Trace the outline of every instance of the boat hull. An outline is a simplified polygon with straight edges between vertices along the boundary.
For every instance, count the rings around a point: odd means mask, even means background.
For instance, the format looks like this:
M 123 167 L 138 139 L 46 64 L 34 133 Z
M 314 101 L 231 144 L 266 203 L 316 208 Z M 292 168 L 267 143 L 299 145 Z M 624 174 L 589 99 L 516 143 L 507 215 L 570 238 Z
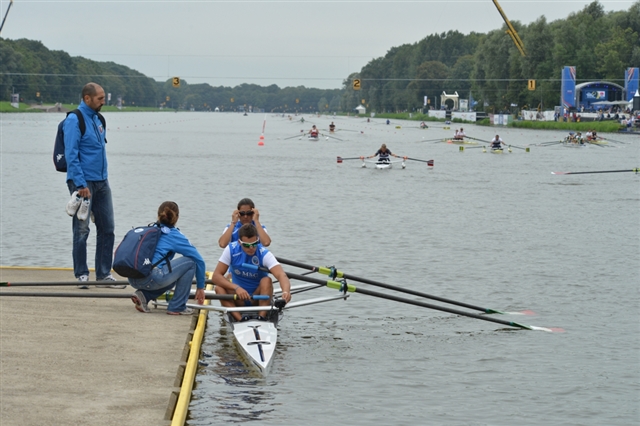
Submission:
M 278 314 L 272 315 L 272 319 L 268 321 L 255 319 L 255 317 L 247 321 L 238 322 L 234 320 L 230 313 L 227 313 L 225 317 L 228 325 L 234 336 L 234 340 L 248 364 L 256 368 L 261 374 L 266 376 L 270 370 L 277 342 L 277 324 Z

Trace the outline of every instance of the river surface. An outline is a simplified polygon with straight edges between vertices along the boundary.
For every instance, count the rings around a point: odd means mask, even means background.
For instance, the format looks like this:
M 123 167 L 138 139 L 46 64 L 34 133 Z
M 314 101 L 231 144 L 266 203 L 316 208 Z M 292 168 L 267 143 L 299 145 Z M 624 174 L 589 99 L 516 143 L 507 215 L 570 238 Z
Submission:
M 533 316 L 497 315 L 501 319 L 542 327 L 559 328 L 565 332 L 530 331 L 354 293 L 348 300 L 291 309 L 281 320 L 278 346 L 270 375 L 262 379 L 243 363 L 217 313 L 210 313 L 200 370 L 196 382 L 187 424 L 258 423 L 268 425 L 631 425 L 640 423 L 640 174 L 628 173 L 552 175 L 551 171 L 629 170 L 640 166 L 640 136 L 611 134 L 610 145 L 571 149 L 556 144 L 498 155 L 429 140 L 452 136 L 454 130 L 437 123 L 422 131 L 415 122 L 392 121 L 389 126 L 376 119 L 305 116 L 305 124 L 279 116 L 267 115 L 263 146 L 258 146 L 265 118 L 264 114 L 198 113 L 107 113 L 110 181 L 114 197 L 117 243 L 131 227 L 153 221 L 160 202 L 173 199 L 181 208 L 180 228 L 204 256 L 211 271 L 222 251 L 216 243 L 240 198 L 252 197 L 273 240 L 270 249 L 278 256 L 314 265 L 334 265 L 346 273 L 492 309 L 536 312 Z M 56 126 L 63 116 L 56 114 L 1 114 L 1 192 L 0 265 L 71 267 L 71 221 L 63 209 L 69 197 L 64 174 L 55 172 L 51 156 Z M 522 147 L 562 139 L 564 132 L 488 128 L 464 124 L 466 134 L 488 141 L 497 131 L 506 142 Z M 436 162 L 432 168 L 421 162 L 407 160 L 405 169 L 378 170 L 360 167 L 360 160 L 335 161 L 337 156 L 354 157 L 373 154 L 385 142 L 394 153 Z M 332 138 L 311 142 L 297 137 L 314 123 Z M 332 120 L 339 130 L 334 134 L 326 132 Z M 331 289 L 319 289 L 314 296 L 333 294 Z M 90 236 L 89 259 L 93 257 L 94 234 Z

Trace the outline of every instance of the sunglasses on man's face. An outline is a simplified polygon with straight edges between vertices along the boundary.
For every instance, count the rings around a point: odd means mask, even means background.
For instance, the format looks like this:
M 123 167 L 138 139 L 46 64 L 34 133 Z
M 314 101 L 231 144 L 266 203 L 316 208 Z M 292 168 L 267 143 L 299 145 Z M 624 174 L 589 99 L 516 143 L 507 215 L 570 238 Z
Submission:
M 256 240 L 256 241 L 249 243 L 241 241 L 238 242 L 244 247 L 247 248 L 255 248 L 259 243 L 259 239 Z
M 252 211 L 240 211 L 238 212 L 240 216 L 251 216 L 255 213 Z

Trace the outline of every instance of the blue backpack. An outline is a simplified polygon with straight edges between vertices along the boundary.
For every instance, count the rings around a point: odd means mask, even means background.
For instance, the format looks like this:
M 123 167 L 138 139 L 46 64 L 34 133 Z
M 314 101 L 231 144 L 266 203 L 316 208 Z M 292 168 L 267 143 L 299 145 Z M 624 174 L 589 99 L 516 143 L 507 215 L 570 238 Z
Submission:
M 58 126 L 54 147 L 53 156 L 53 160 L 56 170 L 60 172 L 67 172 L 67 164 L 65 156 L 65 152 L 63 124 L 66 119 L 66 118 L 60 122 Z M 86 130 L 86 126 L 83 114 L 77 109 L 67 112 L 67 116 L 72 113 L 73 113 L 77 116 L 81 137 L 83 136 Z M 99 113 L 97 113 L 99 118 L 103 125 L 103 128 L 106 129 L 106 119 Z
M 155 263 L 152 263 L 153 259 L 160 236 L 163 232 L 162 228 L 159 223 L 153 223 L 146 226 L 137 227 L 128 231 L 122 241 L 117 248 L 114 254 L 113 268 L 116 273 L 124 277 L 137 279 L 144 278 L 150 275 L 153 268 L 165 260 L 167 260 L 167 265 L 171 273 L 171 266 L 168 259 L 172 252 L 167 253 L 164 257 Z

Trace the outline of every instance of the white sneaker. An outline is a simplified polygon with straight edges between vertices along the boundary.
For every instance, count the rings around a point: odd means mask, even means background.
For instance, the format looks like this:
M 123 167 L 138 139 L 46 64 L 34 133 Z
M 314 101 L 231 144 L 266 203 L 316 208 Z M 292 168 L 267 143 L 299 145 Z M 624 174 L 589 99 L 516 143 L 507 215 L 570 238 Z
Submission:
M 122 289 L 126 288 L 127 285 L 119 284 L 103 284 L 99 285 L 96 285 L 97 288 L 107 288 Z M 115 283 L 116 279 L 110 274 L 106 277 L 99 281 L 102 282 L 110 282 Z
M 90 199 L 84 198 L 81 203 L 77 211 L 77 218 L 80 220 L 84 221 L 88 218 L 89 214 L 90 204 Z
M 76 213 L 81 204 L 82 200 L 82 198 L 78 196 L 78 192 L 74 191 L 69 201 L 66 206 L 66 211 L 68 215 L 73 217 Z
M 89 289 L 89 285 L 83 283 L 87 283 L 89 279 L 89 276 L 87 275 L 80 275 L 82 276 L 78 277 L 78 280 L 81 284 L 76 287 L 79 289 Z

